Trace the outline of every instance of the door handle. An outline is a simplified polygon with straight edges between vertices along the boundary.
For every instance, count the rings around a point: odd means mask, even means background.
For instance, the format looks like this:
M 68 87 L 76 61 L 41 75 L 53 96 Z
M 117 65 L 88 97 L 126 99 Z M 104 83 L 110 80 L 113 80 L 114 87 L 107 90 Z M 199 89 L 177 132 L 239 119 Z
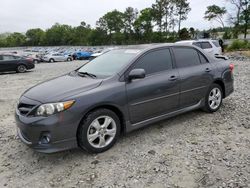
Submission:
M 169 80 L 170 81 L 174 81 L 178 79 L 178 77 L 174 75 L 170 77 Z
M 205 71 L 206 72 L 211 72 L 211 69 L 210 68 L 206 68 Z

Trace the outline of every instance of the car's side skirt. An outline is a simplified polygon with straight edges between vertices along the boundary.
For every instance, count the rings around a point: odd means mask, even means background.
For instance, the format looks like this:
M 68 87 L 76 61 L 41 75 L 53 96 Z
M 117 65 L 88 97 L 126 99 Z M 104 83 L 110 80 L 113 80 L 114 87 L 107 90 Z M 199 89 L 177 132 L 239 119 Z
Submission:
M 137 129 L 141 128 L 147 125 L 155 123 L 159 121 L 173 117 L 178 115 L 184 113 L 197 109 L 202 108 L 200 107 L 204 106 L 204 99 L 203 99 L 196 104 L 176 111 L 175 111 L 165 114 L 155 117 L 149 119 L 133 124 L 130 123 L 130 121 L 127 121 L 126 124 L 126 133 L 130 132 Z

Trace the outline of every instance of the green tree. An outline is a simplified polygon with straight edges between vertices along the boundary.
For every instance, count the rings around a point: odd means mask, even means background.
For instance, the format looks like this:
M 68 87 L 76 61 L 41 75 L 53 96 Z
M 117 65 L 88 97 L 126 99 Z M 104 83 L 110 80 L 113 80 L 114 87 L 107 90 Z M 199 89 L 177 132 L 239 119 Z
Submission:
M 195 38 L 195 34 L 196 34 L 195 30 L 192 26 L 189 30 L 190 34 L 193 39 Z
M 187 19 L 187 17 L 188 13 L 192 10 L 191 9 L 188 2 L 186 1 L 188 0 L 175 0 L 176 8 L 176 12 L 178 19 L 178 33 L 180 30 L 181 26 L 181 22 Z
M 179 33 L 179 39 L 182 40 L 186 40 L 190 39 L 190 36 L 188 31 L 187 28 L 182 28 Z
M 242 12 L 240 18 L 243 23 L 244 27 L 244 37 L 246 40 L 247 35 L 247 31 L 250 24 L 250 1 L 248 0 L 243 0 L 242 3 Z
M 150 8 L 146 8 L 141 11 L 139 16 L 135 22 L 134 25 L 135 30 L 136 34 L 138 40 L 145 42 L 151 42 L 151 35 L 153 31 L 153 27 L 152 22 L 153 22 L 152 13 L 152 9 Z
M 163 25 L 164 9 L 165 1 L 163 0 L 156 0 L 156 3 L 152 5 L 152 9 L 151 13 L 153 17 L 153 19 L 156 23 L 156 24 L 158 27 L 160 34 L 162 31 Z
M 204 18 L 209 21 L 214 20 L 220 23 L 224 29 L 225 25 L 223 19 L 223 17 L 226 13 L 227 12 L 225 7 L 220 7 L 216 5 L 210 5 L 212 6 L 208 6 L 206 12 L 205 11 L 205 16 Z
M 68 25 L 61 25 L 57 23 L 56 24 L 51 27 L 51 28 L 46 31 L 46 44 L 49 45 L 72 45 L 73 37 L 73 32 L 74 34 L 72 27 Z
M 120 31 L 124 28 L 123 17 L 123 13 L 117 10 L 113 10 L 113 11 L 107 13 L 97 21 L 97 26 L 103 30 L 108 32 L 108 34 L 112 34 L 114 32 L 122 32 Z
M 33 46 L 39 46 L 44 44 L 44 41 L 45 33 L 42 29 L 38 28 L 36 29 L 31 29 L 26 32 L 26 36 L 28 41 L 27 44 Z
M 26 44 L 26 36 L 21 33 L 15 32 L 11 34 L 6 38 L 6 46 L 10 47 L 23 46 Z
M 138 10 L 131 7 L 130 7 L 126 8 L 126 9 L 123 15 L 124 19 L 124 32 L 127 33 L 131 35 L 133 34 L 134 30 L 133 26 L 135 21 L 137 18 L 138 14 Z

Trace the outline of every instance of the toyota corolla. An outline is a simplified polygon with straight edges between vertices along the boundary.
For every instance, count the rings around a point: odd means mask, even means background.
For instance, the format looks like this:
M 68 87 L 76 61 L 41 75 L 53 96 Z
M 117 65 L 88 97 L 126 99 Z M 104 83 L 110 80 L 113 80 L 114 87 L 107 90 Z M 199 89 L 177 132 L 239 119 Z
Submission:
M 163 44 L 165 45 L 142 46 L 129 49 L 116 49 L 104 54 L 79 68 L 67 74 L 34 86 L 25 92 L 20 98 L 16 110 L 16 118 L 18 134 L 23 142 L 38 151 L 48 153 L 79 147 L 89 152 L 96 153 L 106 151 L 114 145 L 120 135 L 173 116 L 197 109 L 202 109 L 210 113 L 216 112 L 221 106 L 223 100 L 233 92 L 233 65 L 229 61 L 214 59 L 200 49 L 193 46 L 173 44 Z

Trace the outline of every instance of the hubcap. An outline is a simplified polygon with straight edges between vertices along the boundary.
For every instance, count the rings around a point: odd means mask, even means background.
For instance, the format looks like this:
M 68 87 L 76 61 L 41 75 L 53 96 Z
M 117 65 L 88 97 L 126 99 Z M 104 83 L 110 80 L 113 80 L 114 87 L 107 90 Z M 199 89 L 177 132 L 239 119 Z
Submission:
M 222 98 L 222 95 L 220 89 L 216 88 L 215 88 L 213 89 L 212 89 L 209 95 L 209 105 L 211 109 L 215 110 L 220 106 Z
M 25 66 L 21 65 L 18 67 L 18 71 L 21 72 L 25 72 L 26 68 Z
M 106 116 L 102 116 L 97 118 L 90 124 L 90 125 L 87 132 L 87 138 L 90 145 L 96 148 L 102 148 L 107 146 L 112 142 L 116 135 L 117 127 L 115 122 L 112 117 Z

